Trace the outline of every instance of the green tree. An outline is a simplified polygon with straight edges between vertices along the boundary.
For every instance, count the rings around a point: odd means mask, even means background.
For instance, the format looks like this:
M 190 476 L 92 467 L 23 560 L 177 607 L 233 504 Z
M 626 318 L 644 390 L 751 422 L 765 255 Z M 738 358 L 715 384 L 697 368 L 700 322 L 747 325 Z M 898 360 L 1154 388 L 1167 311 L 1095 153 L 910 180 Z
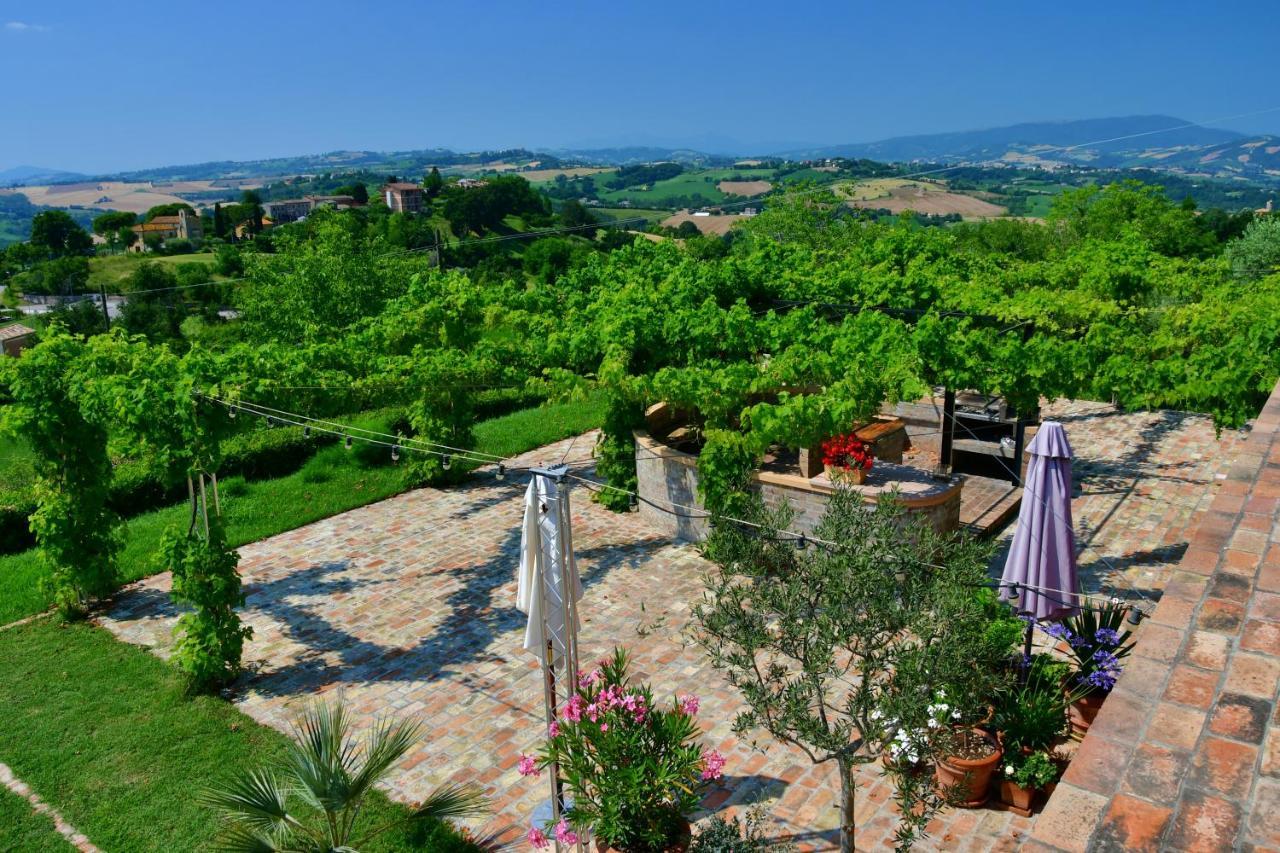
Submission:
M 94 233 L 106 240 L 113 250 L 120 250 L 122 232 L 137 223 L 137 213 L 123 211 L 111 211 L 94 218 L 92 225 Z
M 253 190 L 246 190 L 242 192 L 241 207 L 245 209 L 245 218 L 248 222 L 250 234 L 255 235 L 261 232 L 263 213 L 261 195 Z
M 574 199 L 569 199 L 562 204 L 559 216 L 561 225 L 568 228 L 582 228 L 589 231 L 589 226 L 597 222 L 596 218 L 585 205 Z
M 110 413 L 96 410 L 84 400 L 86 383 L 90 376 L 84 343 L 55 325 L 38 346 L 27 351 L 21 359 L 6 359 L 0 366 L 12 403 L 0 413 L 0 424 L 6 434 L 22 436 L 34 453 L 36 509 L 29 519 L 48 578 L 41 582 L 65 617 L 83 617 L 92 602 L 113 592 L 119 581 L 117 557 L 122 545 L 117 515 L 108 507 L 112 470 L 104 424 Z
M 182 341 L 181 324 L 189 314 L 183 291 L 174 289 L 178 284 L 175 273 L 159 263 L 143 263 L 121 283 L 121 291 L 126 297 L 120 316 L 120 326 L 131 334 L 143 335 L 153 343 Z
M 144 222 L 150 222 L 159 216 L 173 216 L 178 214 L 182 209 L 192 214 L 196 213 L 194 208 L 189 204 L 181 202 L 175 202 L 152 207 L 146 213 L 144 217 Z
M 1236 275 L 1247 280 L 1257 280 L 1280 271 L 1280 214 L 1261 217 L 1249 224 L 1241 236 L 1227 245 L 1226 254 Z
M 227 217 L 222 207 L 221 203 L 215 203 L 213 211 L 213 226 L 212 231 L 214 236 L 221 239 L 225 239 L 229 232 Z
M 899 732 L 927 731 L 926 700 L 943 691 L 964 723 L 976 723 L 988 710 L 983 706 L 1003 682 L 1006 664 L 1020 633 L 1015 619 L 1011 630 L 994 632 L 977 588 L 987 582 L 985 547 L 970 539 L 945 539 L 887 495 L 869 512 L 857 491 L 837 488 L 814 535 L 833 546 L 797 550 L 795 536 L 779 533 L 789 527 L 789 512 L 770 513 L 757 501 L 750 518 L 764 525 L 760 532 L 726 524 L 715 526 L 705 548 L 718 567 L 707 577 L 707 596 L 694 610 L 695 637 L 745 700 L 746 708 L 735 720 L 734 730 L 743 734 L 760 729 L 804 751 L 814 763 L 835 762 L 841 781 L 841 851 L 853 851 L 855 769 L 880 759 Z M 898 849 L 908 848 L 951 795 L 936 789 L 931 775 L 885 764 L 895 784 L 900 814 Z M 927 766 L 942 755 L 932 738 L 915 758 Z
M 425 192 L 428 198 L 433 199 L 439 195 L 444 186 L 444 181 L 437 167 L 433 166 L 428 174 L 424 177 L 423 184 Z
M 57 258 L 88 254 L 92 248 L 92 238 L 72 218 L 69 214 L 61 210 L 47 210 L 37 214 L 32 220 L 30 243 L 45 253 L 46 257 Z

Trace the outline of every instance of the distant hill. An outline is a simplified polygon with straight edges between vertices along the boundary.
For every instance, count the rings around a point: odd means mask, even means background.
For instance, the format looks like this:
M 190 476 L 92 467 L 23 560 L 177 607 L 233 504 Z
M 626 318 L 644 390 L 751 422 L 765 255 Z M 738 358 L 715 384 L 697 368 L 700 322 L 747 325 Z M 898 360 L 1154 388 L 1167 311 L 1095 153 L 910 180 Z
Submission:
M 735 158 L 691 149 L 647 146 L 625 146 L 619 147 L 571 149 L 554 149 L 551 153 L 563 160 L 598 165 L 614 165 L 621 166 L 668 161 L 677 162 L 688 165 L 708 166 L 732 164 Z
M 78 180 L 83 180 L 85 176 L 74 172 L 30 166 L 18 166 L 0 171 L 0 187 L 7 187 L 51 183 Z
M 1110 168 L 1141 168 L 1220 177 L 1280 178 L 1280 138 L 1269 136 L 1248 136 L 1234 131 L 1199 126 L 1173 116 L 1149 115 L 1072 121 L 1028 123 L 988 129 L 899 137 L 868 143 L 827 146 L 784 152 L 783 156 L 801 159 L 832 157 L 864 158 L 892 162 L 1018 162 L 1030 164 L 1082 164 Z

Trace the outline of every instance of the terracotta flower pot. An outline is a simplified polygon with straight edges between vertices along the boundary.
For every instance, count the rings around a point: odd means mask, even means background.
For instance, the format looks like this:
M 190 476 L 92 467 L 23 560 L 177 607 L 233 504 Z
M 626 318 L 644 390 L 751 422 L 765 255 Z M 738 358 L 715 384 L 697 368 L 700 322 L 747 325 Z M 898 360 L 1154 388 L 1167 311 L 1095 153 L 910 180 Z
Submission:
M 1036 789 L 1032 788 L 1025 788 L 1008 779 L 1000 779 L 1000 799 L 1007 806 L 1009 810 L 1024 817 L 1029 817 L 1031 813 L 1031 804 L 1035 795 Z
M 942 789 L 959 788 L 962 799 L 958 806 L 972 808 L 985 804 L 990 794 L 991 780 L 1003 754 L 995 738 L 980 729 L 969 729 L 969 737 L 984 740 L 991 750 L 989 754 L 980 758 L 965 758 L 958 756 L 949 756 L 940 760 L 935 767 L 935 778 Z
M 829 479 L 834 483 L 844 483 L 854 485 L 860 485 L 866 482 L 867 470 L 862 468 L 856 467 L 845 468 L 838 466 L 827 465 L 824 466 Z
M 691 826 L 688 820 L 681 816 L 678 830 L 675 839 L 664 848 L 663 853 L 685 853 L 691 844 L 692 839 Z M 602 839 L 597 837 L 594 845 L 597 853 L 629 853 L 626 851 L 612 846 Z
M 1107 694 L 1100 692 L 1088 694 L 1075 700 L 1069 705 L 1068 713 L 1071 729 L 1074 734 L 1082 737 L 1087 732 L 1101 708 Z

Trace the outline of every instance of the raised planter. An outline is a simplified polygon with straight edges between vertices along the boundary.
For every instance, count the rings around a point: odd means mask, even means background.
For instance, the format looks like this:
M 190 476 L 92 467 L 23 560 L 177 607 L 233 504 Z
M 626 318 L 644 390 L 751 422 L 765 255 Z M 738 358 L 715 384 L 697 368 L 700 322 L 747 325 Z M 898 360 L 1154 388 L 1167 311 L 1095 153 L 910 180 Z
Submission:
M 766 504 L 775 507 L 786 501 L 794 512 L 793 529 L 811 533 L 824 515 L 830 495 L 838 488 L 856 489 L 868 504 L 875 504 L 883 494 L 895 489 L 908 513 L 922 514 L 933 528 L 943 533 L 958 529 L 963 477 L 940 482 L 921 469 L 877 460 L 863 485 L 834 485 L 825 473 L 807 478 L 797 474 L 760 471 L 753 478 Z M 709 529 L 706 519 L 698 517 L 702 508 L 698 495 L 697 457 L 656 440 L 646 430 L 635 431 L 638 490 L 641 498 L 639 513 L 651 524 L 674 538 L 698 542 L 706 537 Z M 650 506 L 646 500 L 674 510 L 675 514 Z

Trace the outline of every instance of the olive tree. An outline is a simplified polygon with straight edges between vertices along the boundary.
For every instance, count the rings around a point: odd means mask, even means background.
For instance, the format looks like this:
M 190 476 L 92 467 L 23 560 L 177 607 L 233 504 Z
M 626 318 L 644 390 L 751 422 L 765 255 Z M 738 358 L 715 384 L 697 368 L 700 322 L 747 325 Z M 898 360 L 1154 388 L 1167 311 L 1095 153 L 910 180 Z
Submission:
M 788 533 L 789 511 L 768 511 L 757 501 L 752 517 L 759 529 L 724 521 L 715 527 L 704 548 L 717 567 L 708 574 L 705 599 L 695 610 L 694 635 L 747 704 L 734 723 L 742 735 L 759 729 L 804 751 L 814 763 L 836 762 L 841 782 L 841 850 L 853 850 L 855 770 L 881 757 L 899 733 L 923 730 L 928 722 L 928 708 L 939 691 L 946 692 L 958 722 L 976 721 L 1006 670 L 1018 635 L 1018 623 L 991 619 L 993 601 L 984 587 L 987 548 L 973 539 L 939 535 L 890 496 L 868 509 L 857 492 L 838 488 L 813 536 L 832 546 L 799 548 L 805 542 Z M 924 771 L 937 747 L 923 742 L 907 761 L 887 762 L 885 772 L 893 776 L 902 815 L 897 837 L 900 849 L 908 848 L 949 797 Z

